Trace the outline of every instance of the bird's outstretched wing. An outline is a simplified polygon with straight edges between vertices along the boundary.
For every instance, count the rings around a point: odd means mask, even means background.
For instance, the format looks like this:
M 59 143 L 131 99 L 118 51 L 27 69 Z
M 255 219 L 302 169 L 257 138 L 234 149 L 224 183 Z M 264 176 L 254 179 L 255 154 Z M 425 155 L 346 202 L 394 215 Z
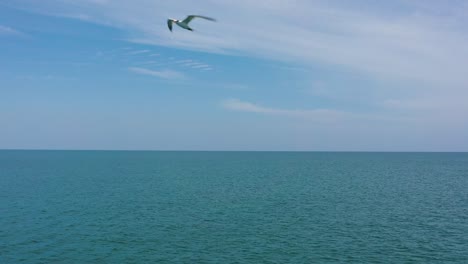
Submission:
M 172 28 L 173 22 L 171 19 L 168 19 L 167 22 L 168 27 L 171 32 L 172 32 Z
M 201 18 L 212 21 L 217 21 L 213 18 L 208 17 L 204 16 L 194 15 L 190 15 L 182 21 L 183 23 L 187 24 L 192 20 L 195 18 Z

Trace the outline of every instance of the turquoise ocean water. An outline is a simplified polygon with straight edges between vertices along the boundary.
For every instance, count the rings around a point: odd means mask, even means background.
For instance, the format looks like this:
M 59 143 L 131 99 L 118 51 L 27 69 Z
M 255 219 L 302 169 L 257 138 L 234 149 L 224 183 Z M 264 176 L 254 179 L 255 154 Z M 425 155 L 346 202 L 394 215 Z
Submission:
M 368 153 L 220 152 L 135 152 L 101 151 L 0 151 L 0 263 L 337 263 L 468 263 L 468 153 Z

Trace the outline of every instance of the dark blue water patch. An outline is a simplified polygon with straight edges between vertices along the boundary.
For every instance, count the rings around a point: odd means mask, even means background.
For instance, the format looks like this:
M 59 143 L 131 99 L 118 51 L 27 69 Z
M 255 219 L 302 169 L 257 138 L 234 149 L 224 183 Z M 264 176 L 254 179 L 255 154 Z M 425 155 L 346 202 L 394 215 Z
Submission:
M 0 263 L 7 263 L 215 263 L 411 263 L 468 263 L 468 154 L 458 153 L 350 153 L 278 152 L 124 152 L 102 151 L 0 151 Z

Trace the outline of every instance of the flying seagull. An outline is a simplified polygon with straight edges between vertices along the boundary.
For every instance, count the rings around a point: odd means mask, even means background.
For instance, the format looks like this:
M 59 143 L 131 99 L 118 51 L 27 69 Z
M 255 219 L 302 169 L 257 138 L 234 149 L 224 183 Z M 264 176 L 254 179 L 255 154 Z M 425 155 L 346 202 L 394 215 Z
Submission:
M 195 18 L 201 18 L 212 21 L 217 21 L 214 19 L 209 17 L 196 15 L 189 15 L 188 17 L 183 20 L 169 19 L 167 20 L 167 24 L 170 31 L 172 32 L 172 27 L 173 23 L 174 23 L 183 28 L 188 30 L 193 31 L 193 29 L 188 26 L 189 22 L 193 20 Z

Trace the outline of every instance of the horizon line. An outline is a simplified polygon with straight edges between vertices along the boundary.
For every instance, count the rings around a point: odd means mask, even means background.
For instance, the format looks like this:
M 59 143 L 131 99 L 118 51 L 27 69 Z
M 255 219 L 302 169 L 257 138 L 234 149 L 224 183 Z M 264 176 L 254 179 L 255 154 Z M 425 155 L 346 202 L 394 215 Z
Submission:
M 201 150 L 167 149 L 51 149 L 39 148 L 35 149 L 21 148 L 0 148 L 0 151 L 71 151 L 78 151 L 113 152 L 284 152 L 307 153 L 468 153 L 468 151 L 429 151 L 407 150 L 394 150 L 396 151 L 388 150 L 207 150 L 199 149 Z

